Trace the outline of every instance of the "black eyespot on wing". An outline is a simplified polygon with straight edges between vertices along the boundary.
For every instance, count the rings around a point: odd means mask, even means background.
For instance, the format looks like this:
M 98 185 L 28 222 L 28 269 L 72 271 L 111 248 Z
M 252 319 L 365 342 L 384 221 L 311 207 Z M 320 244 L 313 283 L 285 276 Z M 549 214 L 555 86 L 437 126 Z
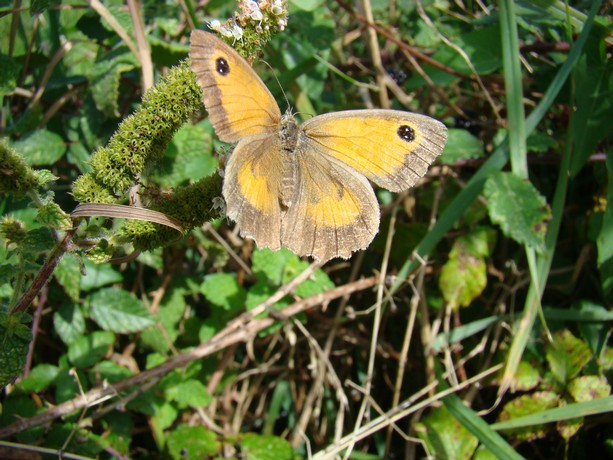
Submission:
M 407 125 L 402 125 L 398 128 L 397 132 L 398 136 L 403 140 L 410 143 L 414 141 L 416 136 L 413 128 Z
M 222 57 L 220 57 L 216 59 L 216 70 L 219 75 L 224 76 L 228 75 L 230 72 L 230 67 L 228 61 Z

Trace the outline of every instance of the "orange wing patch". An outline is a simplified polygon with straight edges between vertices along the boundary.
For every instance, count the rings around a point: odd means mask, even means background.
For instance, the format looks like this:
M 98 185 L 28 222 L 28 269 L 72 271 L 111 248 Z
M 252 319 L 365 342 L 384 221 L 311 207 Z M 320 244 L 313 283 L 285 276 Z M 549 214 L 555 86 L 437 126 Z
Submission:
M 444 146 L 446 139 L 446 129 L 443 124 L 426 116 L 405 112 L 386 110 L 357 110 L 353 111 L 339 112 L 314 117 L 303 124 L 304 131 L 308 139 L 319 152 L 336 158 L 379 185 L 393 191 L 405 190 L 413 186 L 426 172 L 428 167 L 436 158 Z

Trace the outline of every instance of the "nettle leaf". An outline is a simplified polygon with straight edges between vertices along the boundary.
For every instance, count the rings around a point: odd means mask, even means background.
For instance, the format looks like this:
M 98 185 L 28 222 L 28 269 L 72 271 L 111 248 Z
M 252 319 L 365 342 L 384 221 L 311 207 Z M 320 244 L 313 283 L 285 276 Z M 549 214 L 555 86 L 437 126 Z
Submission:
M 66 152 L 66 146 L 62 137 L 55 133 L 45 129 L 38 129 L 27 136 L 11 144 L 20 154 L 28 165 L 51 165 L 57 162 Z
M 22 373 L 26 360 L 30 342 L 32 338 L 29 325 L 23 324 L 31 322 L 31 316 L 24 313 L 10 315 L 4 312 L 0 312 L 0 388 L 11 382 Z
M 159 38 L 153 35 L 148 35 L 147 40 L 150 46 L 152 58 L 153 62 L 160 67 L 165 66 L 173 66 L 178 64 L 180 60 L 185 58 L 189 51 L 189 47 L 186 44 L 164 38 Z
M 58 308 L 53 317 L 54 326 L 55 330 L 65 344 L 69 345 L 81 337 L 85 331 L 85 319 L 79 306 L 75 304 L 68 304 L 64 303 Z
M 37 256 L 39 253 L 49 251 L 54 245 L 54 241 L 49 229 L 45 227 L 39 227 L 28 231 L 23 245 L 25 251 L 28 256 L 33 258 Z
M 81 261 L 79 257 L 72 253 L 68 253 L 63 256 L 54 272 L 54 276 L 67 293 L 71 300 L 76 301 L 79 299 L 80 291 L 80 282 L 82 274 L 81 269 Z
M 569 330 L 561 330 L 554 334 L 554 340 L 548 347 L 546 351 L 546 357 L 552 373 L 557 381 L 565 385 L 579 374 L 592 357 L 591 352 L 587 344 L 583 341 L 577 338 Z
M 17 79 L 21 70 L 19 65 L 10 57 L 4 54 L 0 53 L 0 97 L 12 92 L 17 87 Z
M 126 53 L 121 55 L 97 61 L 91 67 L 87 75 L 91 83 L 91 91 L 97 109 L 104 113 L 108 118 L 116 118 L 120 116 L 118 108 L 120 79 L 122 73 L 130 71 L 138 66 L 136 59 L 131 53 Z
M 114 18 L 128 34 L 132 37 L 134 36 L 133 29 L 133 22 L 128 9 L 124 7 L 120 2 L 115 4 L 111 4 L 107 6 L 108 10 Z M 110 33 L 115 33 L 115 28 L 111 25 L 104 19 L 103 19 L 102 23 L 103 27 L 107 29 Z
M 217 440 L 215 433 L 200 426 L 194 426 L 180 425 L 169 434 L 167 440 L 167 448 L 171 458 L 175 460 L 198 460 L 216 454 L 220 448 L 220 444 Z
M 152 178 L 160 185 L 169 187 L 179 185 L 183 183 L 200 179 L 216 173 L 218 166 L 218 161 L 213 155 L 213 143 L 212 128 L 209 123 L 196 125 L 186 124 L 178 131 L 170 142 L 164 155 L 156 165 Z
M 249 460 L 290 460 L 298 458 L 291 446 L 289 442 L 284 439 L 274 436 L 266 435 L 262 435 L 255 433 L 247 433 L 241 437 L 241 451 L 245 454 L 245 458 Z
M 475 136 L 468 131 L 463 129 L 448 129 L 448 141 L 441 155 L 440 160 L 443 163 L 448 164 L 452 164 L 458 161 L 479 158 L 484 156 L 483 146 L 481 141 Z
M 37 221 L 48 227 L 60 230 L 69 230 L 73 225 L 72 221 L 69 215 L 61 209 L 61 208 L 56 202 L 49 201 L 39 208 L 39 211 L 37 217 Z
M 484 195 L 488 201 L 488 209 L 491 220 L 500 226 L 504 234 L 518 242 L 540 251 L 544 249 L 544 240 L 548 222 L 551 218 L 551 211 L 545 199 L 530 182 L 522 179 L 512 173 L 496 172 L 487 179 L 484 188 Z
M 38 169 L 35 171 L 37 178 L 37 182 L 40 187 L 43 187 L 56 181 L 60 178 L 52 173 L 52 172 L 46 169 Z
M 235 277 L 229 274 L 219 273 L 207 276 L 201 286 L 200 290 L 209 302 L 228 311 L 233 311 L 241 309 L 245 306 L 246 293 L 243 287 L 241 287 Z
M 92 366 L 101 361 L 103 357 L 107 355 L 111 349 L 115 341 L 115 334 L 107 331 L 96 331 L 87 336 L 82 336 L 69 346 L 67 354 L 69 361 L 75 366 L 79 368 L 86 368 Z
M 102 329 L 119 333 L 125 333 L 141 331 L 146 327 L 155 324 L 152 315 L 142 302 L 130 293 L 122 289 L 116 288 L 105 288 L 90 295 L 89 298 L 90 316 Z

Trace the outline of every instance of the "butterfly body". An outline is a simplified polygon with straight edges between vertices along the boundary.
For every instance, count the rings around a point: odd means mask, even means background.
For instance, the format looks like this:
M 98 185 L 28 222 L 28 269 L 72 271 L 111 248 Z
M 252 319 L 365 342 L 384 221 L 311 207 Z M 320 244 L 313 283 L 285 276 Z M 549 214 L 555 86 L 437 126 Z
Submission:
M 190 56 L 197 79 L 203 90 L 203 101 L 220 140 L 237 143 L 226 165 L 223 189 L 228 217 L 236 222 L 243 236 L 254 239 L 259 246 L 276 250 L 284 246 L 298 254 L 324 261 L 334 257 L 349 258 L 352 252 L 367 247 L 378 231 L 380 215 L 378 203 L 369 180 L 392 191 L 403 191 L 415 185 L 442 149 L 446 140 L 446 129 L 443 124 L 426 116 L 394 110 L 352 110 L 320 115 L 298 124 L 290 110 L 282 115 L 272 95 L 251 67 L 229 46 L 211 34 L 196 30 L 192 34 Z

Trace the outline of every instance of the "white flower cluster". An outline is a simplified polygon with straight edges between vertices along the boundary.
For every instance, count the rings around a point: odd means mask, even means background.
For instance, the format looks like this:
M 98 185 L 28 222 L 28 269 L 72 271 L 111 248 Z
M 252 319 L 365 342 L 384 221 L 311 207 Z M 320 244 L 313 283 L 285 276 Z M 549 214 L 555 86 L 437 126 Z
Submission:
M 209 25 L 211 29 L 216 31 L 225 37 L 229 38 L 233 38 L 234 41 L 242 39 L 245 27 L 250 25 L 254 28 L 256 32 L 268 31 L 273 24 L 279 31 L 283 31 L 287 25 L 287 5 L 286 0 L 241 0 L 238 6 L 239 11 L 235 14 L 235 18 L 224 23 L 216 19 L 211 21 Z

